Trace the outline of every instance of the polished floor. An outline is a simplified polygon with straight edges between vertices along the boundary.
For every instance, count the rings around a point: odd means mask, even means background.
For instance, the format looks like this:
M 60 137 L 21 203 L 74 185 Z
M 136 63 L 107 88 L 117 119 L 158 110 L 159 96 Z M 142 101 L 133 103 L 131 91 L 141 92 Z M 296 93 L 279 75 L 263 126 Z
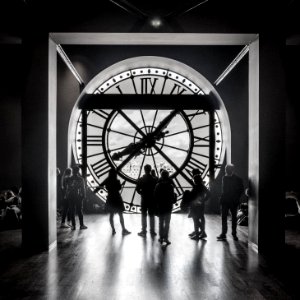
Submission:
M 145 239 L 136 235 L 140 228 L 140 215 L 125 215 L 126 227 L 133 233 L 122 237 L 118 217 L 115 216 L 117 234 L 112 237 L 107 215 L 84 215 L 88 229 L 72 231 L 68 229 L 58 229 L 58 246 L 53 251 L 25 257 L 20 247 L 20 230 L 0 232 L 0 299 L 26 299 L 115 300 L 129 299 L 154 300 L 233 299 L 293 299 L 293 296 L 270 270 L 262 258 L 249 247 L 247 241 L 247 227 L 239 227 L 239 241 L 234 241 L 229 234 L 227 242 L 219 242 L 215 239 L 220 230 L 220 217 L 215 215 L 207 215 L 207 232 L 208 236 L 206 240 L 194 241 L 188 238 L 188 233 L 192 231 L 192 220 L 181 214 L 173 214 L 171 220 L 170 239 L 172 243 L 164 252 L 156 238 L 152 239 L 149 235 Z

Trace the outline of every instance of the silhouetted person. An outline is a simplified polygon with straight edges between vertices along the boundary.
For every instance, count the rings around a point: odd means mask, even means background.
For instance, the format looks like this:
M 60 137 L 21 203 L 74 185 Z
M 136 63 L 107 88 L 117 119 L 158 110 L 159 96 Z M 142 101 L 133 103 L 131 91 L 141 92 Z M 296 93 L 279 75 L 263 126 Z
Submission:
M 137 234 L 140 236 L 145 237 L 147 232 L 147 214 L 149 215 L 150 231 L 151 236 L 156 236 L 155 227 L 155 208 L 154 195 L 154 191 L 157 181 L 151 174 L 151 167 L 148 163 L 144 167 L 145 174 L 140 178 L 138 179 L 136 189 L 137 193 L 141 195 L 141 216 L 142 230 Z
M 201 176 L 201 175 L 198 174 L 193 177 L 194 183 L 192 190 L 189 196 L 191 197 L 189 216 L 193 219 L 194 227 L 194 232 L 190 234 L 191 239 L 197 240 L 199 239 L 206 238 L 207 236 L 205 229 L 205 218 L 204 213 L 205 207 L 205 203 L 208 199 L 209 195 L 209 191 L 208 190 L 203 183 Z
M 57 180 L 57 208 L 60 209 L 62 205 L 63 200 L 61 187 L 61 179 L 62 177 L 61 172 L 59 168 L 56 168 Z
M 222 223 L 222 233 L 216 238 L 219 240 L 226 240 L 227 228 L 227 220 L 228 212 L 230 211 L 232 219 L 232 235 L 234 240 L 238 240 L 237 233 L 236 228 L 237 230 L 237 212 L 240 200 L 244 190 L 243 182 L 241 178 L 234 174 L 234 165 L 230 164 L 225 166 L 225 170 L 226 174 L 222 179 L 222 194 L 220 200 L 221 205 Z
M 183 193 L 182 200 L 180 204 L 180 207 L 183 212 L 186 212 L 190 210 L 190 206 L 193 199 L 192 198 L 191 194 L 191 190 L 185 190 Z M 199 169 L 198 168 L 192 170 L 192 179 L 193 177 L 193 180 L 196 175 L 200 175 L 201 177 L 201 173 Z M 195 235 L 195 230 L 194 230 L 188 235 L 191 237 Z M 193 186 L 195 185 L 194 180 L 192 184 Z
M 171 243 L 168 238 L 169 229 L 173 204 L 177 201 L 174 192 L 174 187 L 169 177 L 169 173 L 166 169 L 161 172 L 161 176 L 155 188 L 154 193 L 156 204 L 156 208 L 159 219 L 159 237 L 160 235 L 159 242 L 162 243 L 166 243 L 167 245 Z
M 200 169 L 196 168 L 198 169 L 193 169 L 192 172 L 192 176 L 194 179 L 194 176 L 199 175 L 201 175 Z
M 184 193 L 182 200 L 181 207 L 183 211 L 186 210 L 190 210 L 191 201 L 193 200 L 191 196 L 191 191 L 187 190 Z M 200 169 L 198 168 L 196 168 L 192 170 L 192 177 L 194 180 L 194 176 L 199 175 L 201 175 Z M 193 237 L 195 234 L 196 233 L 194 229 L 189 235 L 191 237 Z M 193 180 L 193 187 L 194 185 L 195 184 Z
M 122 234 L 125 235 L 132 233 L 125 228 L 125 227 L 123 215 L 123 211 L 125 210 L 124 204 L 120 193 L 121 188 L 121 184 L 119 180 L 117 178 L 117 174 L 115 170 L 114 169 L 110 169 L 108 177 L 102 182 L 101 186 L 105 187 L 108 193 L 106 203 L 106 208 L 109 213 L 109 219 L 112 230 L 112 234 L 114 235 L 116 233 L 114 223 L 114 215 L 115 213 L 119 214 L 120 222 L 122 229 Z
M 71 216 L 72 226 L 72 230 L 76 229 L 75 215 L 75 211 L 77 214 L 79 219 L 80 225 L 80 229 L 87 229 L 87 226 L 84 225 L 83 220 L 83 215 L 82 210 L 83 206 L 83 202 L 86 197 L 86 189 L 84 180 L 82 176 L 80 175 L 79 170 L 80 170 L 78 166 L 74 166 L 76 167 L 73 167 L 73 174 L 67 179 L 66 186 L 66 192 L 67 196 L 66 196 L 69 202 L 69 207 Z
M 158 180 L 158 176 L 157 176 L 155 171 L 153 168 L 151 171 L 151 176 L 152 174 L 153 178 L 155 178 L 157 182 Z
M 20 224 L 21 218 L 21 198 L 20 196 L 15 194 L 12 190 L 8 190 L 6 193 L 4 200 L 4 203 L 2 203 L 2 207 L 4 207 L 5 211 L 3 216 L 4 218 L 4 222 L 8 229 L 9 228 L 18 228 Z
M 69 200 L 67 197 L 67 185 L 68 181 L 72 174 L 72 170 L 71 168 L 67 168 L 64 172 L 63 176 L 62 177 L 61 183 L 58 183 L 61 185 L 63 198 L 62 203 L 62 211 L 61 228 L 69 228 L 70 226 L 66 224 L 65 223 L 66 217 L 68 217 L 68 223 L 71 222 L 71 216 L 69 206 Z

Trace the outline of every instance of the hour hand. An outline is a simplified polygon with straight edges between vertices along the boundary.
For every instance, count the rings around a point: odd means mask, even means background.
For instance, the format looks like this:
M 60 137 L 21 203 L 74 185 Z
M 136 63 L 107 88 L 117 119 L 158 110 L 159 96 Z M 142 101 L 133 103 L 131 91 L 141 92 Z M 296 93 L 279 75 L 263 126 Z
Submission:
M 158 141 L 163 138 L 166 137 L 164 136 L 170 132 L 168 131 L 162 131 L 158 133 L 155 137 L 156 140 Z
M 141 141 L 137 143 L 130 143 L 124 150 L 115 153 L 111 156 L 112 160 L 120 160 L 123 156 L 128 155 L 134 152 L 136 152 L 135 157 L 139 155 L 141 153 L 140 151 L 142 142 Z

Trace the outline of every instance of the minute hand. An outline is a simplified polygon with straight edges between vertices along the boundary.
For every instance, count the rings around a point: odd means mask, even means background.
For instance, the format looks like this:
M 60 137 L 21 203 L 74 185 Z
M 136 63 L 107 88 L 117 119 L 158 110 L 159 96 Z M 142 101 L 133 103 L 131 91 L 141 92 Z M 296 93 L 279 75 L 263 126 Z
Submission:
M 179 112 L 179 110 L 172 110 L 169 115 L 164 118 L 159 124 L 157 127 L 151 134 L 155 139 L 159 139 L 161 131 L 167 127 L 170 122 Z

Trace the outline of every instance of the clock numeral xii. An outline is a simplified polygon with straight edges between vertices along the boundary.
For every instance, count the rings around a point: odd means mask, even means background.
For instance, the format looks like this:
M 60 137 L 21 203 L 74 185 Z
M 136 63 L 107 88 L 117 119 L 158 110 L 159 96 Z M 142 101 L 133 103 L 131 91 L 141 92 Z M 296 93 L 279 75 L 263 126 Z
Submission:
M 158 79 L 159 78 L 145 77 L 143 78 L 141 78 L 141 94 L 155 94 L 155 86 Z

